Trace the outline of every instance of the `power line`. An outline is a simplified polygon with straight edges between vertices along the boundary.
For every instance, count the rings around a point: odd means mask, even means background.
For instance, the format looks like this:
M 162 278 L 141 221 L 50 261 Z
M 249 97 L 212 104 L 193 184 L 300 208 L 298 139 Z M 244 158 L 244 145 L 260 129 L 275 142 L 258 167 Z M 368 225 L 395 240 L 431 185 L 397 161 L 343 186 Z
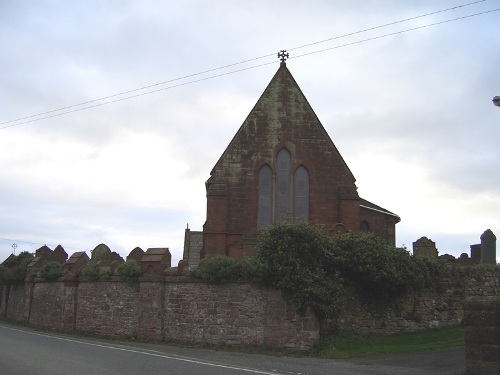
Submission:
M 203 81 L 248 70 L 276 63 L 275 61 L 240 69 L 229 72 L 219 74 L 190 81 L 142 93 L 117 99 L 92 105 L 63 112 L 22 122 L 1 127 L 0 130 L 25 124 L 39 121 L 60 116 L 93 108 L 138 97 L 183 86 Z M 44 113 L 50 113 L 60 111 L 66 108 L 70 108 L 79 106 L 85 104 L 83 103 L 47 112 Z M 86 103 L 91 103 L 98 101 L 103 99 L 96 99 Z M 36 117 L 40 115 L 33 115 L 25 118 Z M 111 97 L 115 97 L 123 94 L 124 93 L 110 96 Z M 12 122 L 22 120 L 22 119 L 9 121 Z M 142 89 L 128 91 L 130 92 L 137 91 Z M 182 79 L 180 78 L 175 80 Z M 151 87 L 156 85 L 152 85 Z
M 276 61 L 255 65 L 248 67 L 193 80 L 178 84 L 116 99 L 87 106 L 89 104 L 144 90 L 155 87 L 205 74 L 270 57 L 276 55 L 273 53 L 249 59 L 196 73 L 142 87 L 68 106 L 0 123 L 0 125 L 9 124 L 0 128 L 0 130 L 25 124 L 39 121 L 81 111 L 105 105 L 171 89 L 219 77 L 277 63 Z M 500 8 L 490 10 L 450 19 L 412 28 L 352 42 L 303 54 L 291 57 L 295 59 L 331 50 L 363 43 L 429 27 L 439 25 L 499 11 Z M 409 18 L 350 33 L 288 49 L 288 51 L 296 50 L 316 45 L 378 29 L 445 12 L 487 1 L 489 0 L 480 0 L 477 1 Z M 48 116 L 44 116 L 52 113 L 54 114 Z
M 340 48 L 358 44 L 375 40 L 408 32 L 426 28 L 452 22 L 490 13 L 500 11 L 500 7 L 496 9 L 494 9 L 482 12 L 464 16 L 458 17 L 451 19 L 443 21 L 433 23 L 395 32 L 378 36 L 357 41 L 341 45 L 323 49 L 299 55 L 289 58 L 299 58 Z
M 60 111 L 85 105 L 123 95 L 170 83 L 189 78 L 239 65 L 250 62 L 273 56 L 276 54 L 273 53 L 250 59 L 249 59 L 215 68 L 192 74 L 142 87 L 103 97 L 87 101 L 64 107 L 8 121 L 1 122 L 0 125 L 2 125 L 29 119 Z M 323 40 L 288 49 L 289 51 L 304 48 L 342 38 L 386 27 L 437 14 L 477 4 L 489 0 L 479 0 L 477 1 L 429 13 L 377 26 Z M 47 119 L 56 116 L 48 116 L 41 119 Z M 1 127 L 0 129 L 11 127 L 11 126 Z M 74 112 L 76 111 L 69 111 L 64 114 Z M 97 106 L 85 107 L 88 108 L 93 108 Z M 117 101 L 111 101 L 108 103 L 112 103 Z M 137 96 L 131 96 L 132 99 Z M 24 122 L 18 125 L 28 123 Z M 199 82 L 198 80 L 193 82 Z
M 346 34 L 311 43 L 297 47 L 289 48 L 288 51 L 304 48 L 338 39 L 359 34 L 364 32 L 373 31 L 377 29 L 386 27 L 422 18 L 441 13 L 477 4 L 489 0 L 480 0 L 473 2 L 449 8 L 420 15 L 389 23 L 377 26 Z
M 27 241 L 23 240 L 10 239 L 4 238 L 0 238 L 0 241 L 6 241 L 14 243 L 23 243 L 27 244 L 45 246 L 49 246 L 54 248 L 58 246 L 59 245 L 48 244 L 48 245 L 44 243 L 45 244 L 40 243 Z M 86 251 L 86 250 L 74 248 L 66 248 L 69 250 L 75 250 L 82 251 Z

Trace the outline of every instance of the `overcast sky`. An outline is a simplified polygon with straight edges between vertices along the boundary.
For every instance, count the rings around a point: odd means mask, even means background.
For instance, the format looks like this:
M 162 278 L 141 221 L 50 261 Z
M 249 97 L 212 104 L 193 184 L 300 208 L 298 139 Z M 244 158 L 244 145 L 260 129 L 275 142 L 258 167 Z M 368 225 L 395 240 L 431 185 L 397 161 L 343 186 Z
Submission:
M 441 22 L 500 8 L 500 0 L 481 1 L 467 7 L 468 0 L 375 1 L 254 0 L 250 1 L 28 1 L 0 0 L 0 262 L 8 256 L 16 242 L 17 252 L 61 244 L 69 254 L 105 243 L 124 257 L 135 247 L 170 247 L 173 266 L 182 258 L 184 229 L 202 230 L 206 212 L 205 179 L 280 65 L 275 53 L 284 48 L 290 52 L 288 67 L 357 180 L 360 196 L 401 216 L 395 243 L 412 248 L 412 243 L 424 235 L 436 242 L 440 255 L 466 253 L 487 228 L 500 235 L 500 108 L 492 105 L 492 98 L 500 93 L 500 10 L 455 21 Z M 147 89 L 27 119 L 31 116 L 153 85 Z M 145 95 L 62 115 L 66 112 L 140 94 Z M 376 27 L 415 17 L 419 18 L 383 27 Z M 203 72 L 246 61 L 223 69 Z

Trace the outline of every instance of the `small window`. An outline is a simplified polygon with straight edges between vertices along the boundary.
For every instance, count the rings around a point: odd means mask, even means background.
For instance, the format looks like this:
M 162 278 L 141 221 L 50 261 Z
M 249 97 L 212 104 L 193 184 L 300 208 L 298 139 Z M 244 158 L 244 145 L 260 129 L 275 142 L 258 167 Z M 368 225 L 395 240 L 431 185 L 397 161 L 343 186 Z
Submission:
M 286 149 L 282 149 L 277 156 L 277 162 L 276 179 L 277 183 L 276 202 L 276 221 L 281 222 L 290 212 L 290 191 L 291 169 L 291 160 L 290 153 Z
M 270 226 L 272 223 L 272 197 L 273 193 L 272 178 L 272 172 L 271 168 L 267 164 L 260 169 L 258 177 L 258 209 L 257 228 L 264 228 Z
M 366 222 L 365 220 L 361 222 L 360 227 L 360 232 L 365 233 L 371 232 L 370 231 L 370 227 L 367 221 Z
M 294 216 L 296 221 L 308 220 L 309 206 L 309 177 L 308 172 L 304 166 L 300 166 L 295 172 L 294 181 Z

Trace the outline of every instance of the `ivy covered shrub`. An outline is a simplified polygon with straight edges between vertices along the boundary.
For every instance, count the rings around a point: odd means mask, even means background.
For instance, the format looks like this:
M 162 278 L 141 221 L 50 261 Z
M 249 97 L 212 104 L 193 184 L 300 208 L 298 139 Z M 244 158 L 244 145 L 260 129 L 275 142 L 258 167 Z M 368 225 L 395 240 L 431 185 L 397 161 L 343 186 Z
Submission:
M 21 282 L 25 279 L 27 272 L 27 268 L 28 266 L 34 258 L 33 254 L 26 251 L 20 253 L 16 256 L 11 256 L 5 260 L 3 264 L 0 267 L 0 283 L 9 284 Z
M 269 270 L 266 265 L 262 262 L 260 258 L 255 256 L 252 256 L 243 258 L 240 262 L 240 268 L 241 276 L 242 280 L 253 283 L 258 284 L 265 284 L 269 276 Z
M 88 282 L 97 281 L 99 278 L 99 269 L 95 263 L 89 263 L 84 267 L 82 271 L 82 276 L 85 281 L 90 281 Z
M 293 303 L 299 313 L 304 313 L 307 307 L 312 309 L 320 319 L 327 318 L 334 318 L 341 310 L 344 304 L 345 296 L 341 275 L 332 268 L 332 244 L 330 239 L 322 233 L 321 228 L 305 223 L 297 224 L 283 224 L 274 226 L 261 232 L 258 241 L 258 257 L 268 271 L 266 282 L 278 288 L 284 297 Z
M 216 256 L 204 259 L 200 262 L 199 266 L 190 271 L 190 276 L 210 284 L 221 284 L 237 280 L 241 276 L 241 272 L 239 262 L 233 258 L 221 255 Z
M 53 281 L 58 279 L 62 274 L 62 268 L 60 263 L 53 261 L 49 261 L 42 266 L 38 272 L 38 276 L 42 278 L 47 281 Z
M 131 284 L 137 283 L 139 278 L 142 273 L 140 267 L 136 261 L 131 259 L 121 264 L 117 267 L 117 273 L 121 280 Z
M 433 287 L 443 288 L 445 280 L 453 268 L 441 263 L 412 257 L 407 250 L 388 245 L 385 241 L 370 233 L 347 233 L 330 238 L 324 234 L 321 227 L 302 222 L 297 224 L 283 223 L 260 231 L 257 243 L 257 256 L 245 258 L 241 261 L 221 255 L 202 260 L 198 267 L 190 271 L 191 276 L 207 283 L 218 284 L 240 280 L 265 284 L 277 288 L 285 299 L 293 303 L 299 313 L 303 314 L 308 309 L 312 309 L 319 318 L 334 320 L 340 315 L 345 304 L 348 288 L 353 288 L 365 301 L 384 304 L 397 298 L 407 291 Z
M 263 263 L 256 257 L 247 257 L 241 260 L 237 260 L 234 258 L 222 255 L 216 256 L 204 259 L 200 262 L 199 266 L 189 271 L 189 276 L 210 284 L 221 284 L 240 280 L 259 284 L 264 283 L 267 277 L 267 270 Z
M 96 263 L 90 261 L 83 269 L 81 274 L 84 281 L 92 282 L 100 280 L 108 280 L 111 278 L 112 274 L 110 267 L 104 267 L 102 268 L 98 267 Z
M 371 233 L 347 233 L 330 238 L 324 234 L 321 228 L 307 223 L 289 224 L 285 223 L 268 228 L 260 233 L 258 243 L 258 257 L 268 271 L 267 283 L 278 288 L 286 299 L 294 303 L 299 313 L 304 312 L 307 307 L 312 308 L 320 319 L 326 318 L 331 319 L 337 316 L 345 304 L 346 287 L 354 287 L 357 292 L 365 301 L 385 304 L 387 301 L 396 299 L 404 292 L 443 284 L 444 275 L 449 274 L 446 265 L 412 257 L 406 249 L 395 248 Z
M 385 241 L 371 233 L 348 233 L 331 238 L 332 245 L 331 250 L 332 255 L 329 262 L 333 272 L 340 272 L 345 281 L 354 286 L 360 294 L 381 299 L 391 298 L 409 290 L 421 289 L 431 284 L 431 276 L 427 263 L 417 258 L 412 257 L 408 251 L 388 245 Z

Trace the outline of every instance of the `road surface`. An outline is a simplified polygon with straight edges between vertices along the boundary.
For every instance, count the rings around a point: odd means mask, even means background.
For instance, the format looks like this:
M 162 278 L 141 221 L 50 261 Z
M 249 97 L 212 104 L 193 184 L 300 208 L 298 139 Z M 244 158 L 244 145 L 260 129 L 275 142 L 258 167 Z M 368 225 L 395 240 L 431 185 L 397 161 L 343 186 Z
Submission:
M 35 331 L 31 329 L 0 322 L 0 374 L 5 375 L 90 375 L 95 374 L 104 375 L 151 375 L 155 374 L 174 375 L 253 375 L 257 374 L 274 375 L 320 375 L 329 374 L 342 375 L 359 374 L 373 375 L 454 374 L 463 374 L 464 370 L 463 349 L 399 356 L 367 358 L 351 360 L 329 360 L 310 358 L 278 357 L 172 346 L 163 344 L 149 344 L 90 339 L 59 334 Z

